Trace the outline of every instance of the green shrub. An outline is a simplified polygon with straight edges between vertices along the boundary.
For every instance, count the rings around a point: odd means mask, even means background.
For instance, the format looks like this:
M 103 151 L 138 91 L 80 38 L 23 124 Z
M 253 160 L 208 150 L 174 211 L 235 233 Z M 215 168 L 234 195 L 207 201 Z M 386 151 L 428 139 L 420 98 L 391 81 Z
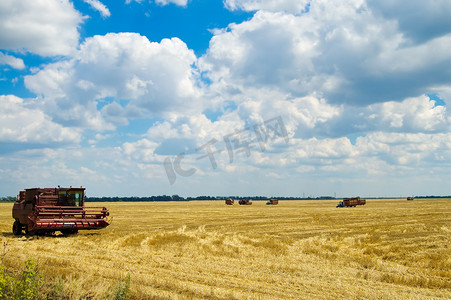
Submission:
M 5 274 L 4 266 L 0 264 L 0 299 L 6 299 L 11 297 L 12 296 L 12 292 L 14 289 L 14 278 Z
M 124 300 L 128 299 L 128 295 L 130 290 L 130 274 L 128 274 L 127 279 L 126 277 L 125 281 L 119 280 L 117 289 L 115 295 L 114 299 L 117 300 Z
M 22 300 L 29 299 L 35 299 L 37 298 L 43 283 L 41 276 L 38 272 L 37 266 L 34 262 L 30 259 L 25 262 L 25 267 L 21 275 L 16 278 L 5 274 L 4 266 L 0 265 L 0 299 L 18 299 Z
M 25 266 L 21 273 L 17 273 L 13 276 L 8 275 L 3 265 L 0 265 L 0 299 L 34 300 L 35 299 L 66 299 L 65 295 L 68 291 L 64 289 L 64 279 L 60 279 L 51 284 L 46 284 L 44 287 L 44 281 L 41 274 L 39 274 L 38 267 L 31 258 L 25 261 Z M 119 280 L 117 284 L 117 288 L 102 297 L 102 299 L 106 299 L 125 300 L 129 298 L 130 288 L 130 275 L 129 273 L 125 280 Z
M 25 268 L 22 272 L 20 279 L 16 282 L 16 294 L 15 292 L 16 299 L 36 299 L 43 284 L 42 276 L 38 272 L 38 267 L 32 259 L 28 259 L 25 263 Z

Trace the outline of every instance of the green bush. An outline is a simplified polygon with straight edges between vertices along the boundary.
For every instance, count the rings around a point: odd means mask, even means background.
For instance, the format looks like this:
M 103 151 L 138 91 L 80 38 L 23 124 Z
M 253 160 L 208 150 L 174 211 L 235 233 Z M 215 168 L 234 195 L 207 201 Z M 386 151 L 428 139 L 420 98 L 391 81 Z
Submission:
M 64 291 L 64 280 L 60 279 L 52 284 L 47 284 L 44 287 L 44 281 L 38 270 L 38 267 L 31 258 L 26 260 L 24 269 L 19 273 L 14 276 L 8 275 L 3 265 L 0 265 L 0 299 L 15 299 L 20 300 L 43 299 L 65 299 L 65 295 L 68 291 Z M 116 288 L 109 293 L 103 296 L 102 299 L 107 299 L 124 300 L 128 299 L 130 290 L 130 273 L 125 280 L 119 280 Z
M 17 279 L 13 277 L 5 274 L 4 266 L 0 265 L 0 299 L 18 299 L 23 300 L 30 299 L 34 299 L 38 298 L 38 295 L 43 284 L 41 276 L 38 272 L 37 266 L 34 262 L 30 259 L 25 262 L 25 267 L 21 274 Z
M 14 290 L 13 285 L 14 287 L 14 280 L 15 279 L 10 276 L 5 275 L 4 266 L 0 264 L 0 299 L 7 299 L 8 297 L 12 295 L 12 291 Z
M 114 299 L 117 300 L 124 300 L 128 299 L 128 295 L 130 290 L 130 275 L 129 273 L 125 281 L 119 280 L 117 288 Z
M 38 272 L 38 266 L 34 263 L 32 259 L 28 259 L 25 263 L 25 268 L 22 272 L 22 275 L 16 285 L 16 299 L 36 299 L 41 288 L 43 284 L 42 277 Z

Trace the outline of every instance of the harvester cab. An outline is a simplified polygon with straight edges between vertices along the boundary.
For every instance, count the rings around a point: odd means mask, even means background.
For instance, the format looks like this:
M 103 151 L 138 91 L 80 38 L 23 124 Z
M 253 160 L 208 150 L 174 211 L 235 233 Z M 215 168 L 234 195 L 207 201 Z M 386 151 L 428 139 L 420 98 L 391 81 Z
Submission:
M 56 188 L 37 188 L 27 189 L 20 191 L 12 211 L 12 215 L 15 220 L 13 227 L 13 233 L 19 236 L 24 228 L 27 234 L 44 233 L 52 233 L 56 231 L 60 231 L 64 234 L 76 234 L 78 230 L 99 229 L 107 227 L 109 224 L 108 217 L 110 212 L 104 207 L 85 207 L 85 188 L 65 188 L 60 187 Z
M 85 197 L 84 192 L 85 188 L 59 188 L 58 195 L 58 202 L 60 206 L 75 206 L 80 207 L 84 206 L 84 201 Z

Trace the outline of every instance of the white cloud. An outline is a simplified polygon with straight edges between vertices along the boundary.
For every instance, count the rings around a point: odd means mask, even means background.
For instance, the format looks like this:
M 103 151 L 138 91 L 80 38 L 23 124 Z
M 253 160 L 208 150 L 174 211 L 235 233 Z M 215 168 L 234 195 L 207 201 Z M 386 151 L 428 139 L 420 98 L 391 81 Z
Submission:
M 281 0 L 277 1 L 271 0 L 225 0 L 224 3 L 225 7 L 230 10 L 239 10 L 250 11 L 265 10 L 275 12 L 279 11 L 283 11 L 292 13 L 296 14 L 300 13 L 305 10 L 306 7 L 310 0 Z
M 383 1 L 371 0 L 367 0 L 368 5 L 375 13 L 379 13 L 384 17 L 389 19 L 396 20 L 398 27 L 407 37 L 416 43 L 435 38 L 449 33 L 449 29 L 451 25 L 451 20 L 449 17 L 451 14 L 451 2 L 447 0 L 437 0 L 427 5 L 421 0 L 412 0 L 407 3 L 402 0 Z
M 122 148 L 125 155 L 130 156 L 134 161 L 145 162 L 152 162 L 158 159 L 155 157 L 154 152 L 158 144 L 154 142 L 147 139 L 142 139 L 138 141 L 133 143 L 128 142 L 123 144 Z M 159 160 L 162 161 L 162 159 Z
M 66 128 L 53 122 L 49 116 L 42 111 L 27 104 L 23 99 L 10 95 L 8 96 L 0 95 L 0 142 L 26 143 L 30 144 L 49 145 L 56 143 L 79 143 L 81 136 L 79 130 Z
M 156 3 L 160 5 L 167 5 L 171 3 L 175 4 L 179 6 L 186 6 L 188 1 L 189 0 L 155 0 L 155 4 Z
M 83 19 L 80 13 L 74 9 L 73 4 L 67 0 L 1 0 L 0 5 L 0 49 L 16 51 L 27 51 L 43 56 L 66 55 L 72 54 L 78 45 L 79 35 L 78 30 L 78 26 L 82 23 Z
M 160 5 L 164 6 L 172 3 L 173 4 L 180 6 L 187 6 L 188 0 L 155 0 L 154 2 L 159 5 Z M 142 0 L 126 0 L 125 3 L 128 4 L 132 3 L 133 2 L 141 3 L 144 1 Z
M 451 135 L 449 132 L 436 134 L 414 133 L 393 133 L 375 132 L 363 137 L 357 138 L 356 146 L 361 153 L 362 157 L 375 157 L 394 166 L 399 165 L 406 165 L 412 170 L 419 167 L 418 171 L 425 171 L 429 168 L 439 166 L 442 168 L 449 168 L 451 160 L 451 143 L 450 145 Z
M 186 116 L 175 114 L 173 120 L 168 120 L 162 123 L 157 123 L 148 130 L 145 135 L 146 139 L 157 142 L 157 154 L 164 155 L 176 155 L 182 152 L 189 153 L 196 152 L 196 149 L 214 139 L 222 143 L 225 135 L 232 134 L 237 130 L 244 130 L 244 122 L 242 122 L 236 112 L 224 115 L 214 122 L 208 119 L 205 115 L 201 114 Z
M 74 73 L 72 69 L 74 66 L 74 60 L 69 61 L 62 61 L 47 65 L 42 70 L 38 70 L 35 74 L 25 76 L 25 84 L 28 89 L 36 93 L 38 96 L 36 103 L 51 116 L 54 121 L 65 126 L 77 128 L 93 128 L 100 131 L 114 129 L 113 125 L 105 121 L 99 110 L 98 112 L 96 102 L 87 97 L 92 88 L 95 90 L 94 84 L 90 84 L 88 80 L 83 80 L 79 78 L 74 78 Z
M 206 55 L 200 59 L 201 70 L 206 71 L 211 80 L 231 90 L 244 90 L 252 87 L 276 89 L 296 97 L 316 94 L 330 103 L 347 103 L 362 105 L 393 100 L 400 101 L 406 98 L 417 96 L 440 85 L 449 85 L 451 74 L 443 66 L 451 64 L 451 53 L 447 50 L 451 45 L 450 36 L 445 34 L 425 40 L 421 43 L 411 44 L 393 19 L 385 19 L 383 15 L 374 12 L 362 0 L 334 1 L 317 0 L 310 2 L 309 12 L 301 15 L 296 15 L 280 12 L 257 11 L 251 20 L 238 24 L 232 24 L 226 29 L 216 31 Z
M 54 119 L 64 122 L 77 119 L 85 126 L 98 129 L 107 126 L 100 115 L 101 111 L 111 124 L 122 125 L 127 124 L 126 119 L 158 116 L 173 111 L 183 112 L 189 114 L 191 110 L 202 111 L 201 96 L 196 77 L 196 70 L 192 67 L 196 62 L 196 57 L 179 38 L 164 39 L 159 43 L 151 42 L 145 37 L 135 33 L 111 33 L 104 36 L 96 36 L 86 39 L 72 60 L 50 64 L 35 74 L 24 77 L 27 88 L 39 95 L 46 104 L 52 107 L 48 109 L 56 114 L 62 107 L 70 113 L 71 118 L 62 116 Z M 112 103 L 108 104 L 98 111 L 97 102 L 107 98 L 112 99 Z M 77 107 L 85 107 L 85 112 L 72 111 Z M 126 100 L 128 104 L 120 105 L 118 100 Z M 89 117 L 82 117 L 89 112 Z
M 405 132 L 420 132 L 449 131 L 451 128 L 451 118 L 447 114 L 447 110 L 445 106 L 435 106 L 435 101 L 431 100 L 425 96 L 414 98 L 409 98 L 401 102 L 387 102 L 377 105 L 370 106 L 369 111 L 377 111 L 377 119 L 383 124 L 380 124 L 379 128 L 397 128 Z
M 109 17 L 111 14 L 108 8 L 102 3 L 98 0 L 83 0 L 83 1 L 91 6 L 91 7 L 99 12 L 103 18 Z
M 431 100 L 426 96 L 419 96 L 421 97 L 408 98 L 400 102 L 390 101 L 382 103 L 378 103 L 363 107 L 357 106 L 341 105 L 340 107 L 330 106 L 320 106 L 318 107 L 324 115 L 328 117 L 314 123 L 313 127 L 305 126 L 308 123 L 294 122 L 299 125 L 295 136 L 301 138 L 319 137 L 324 138 L 335 138 L 339 137 L 366 134 L 378 131 L 390 133 L 391 132 L 424 133 L 437 133 L 450 131 L 451 125 L 451 119 L 449 111 L 446 106 L 435 105 L 435 101 Z M 318 117 L 321 115 L 313 110 L 309 112 Z M 296 110 L 292 109 L 294 115 L 301 116 Z M 329 115 L 325 113 L 329 110 Z M 296 118 L 301 120 L 301 117 Z
M 308 143 L 302 147 L 309 157 L 318 158 L 331 159 L 344 158 L 356 155 L 356 151 L 353 147 L 349 140 L 346 138 L 331 139 L 317 140 L 316 138 L 308 139 Z
M 331 121 L 321 134 L 328 136 L 340 136 L 355 133 L 379 131 L 388 132 L 427 133 L 438 132 L 448 132 L 451 127 L 451 118 L 446 106 L 436 106 L 434 101 L 425 96 L 408 98 L 400 102 L 390 101 L 382 103 L 373 104 L 367 107 L 353 107 L 345 106 L 342 113 Z M 319 127 L 317 133 L 321 133 L 321 127 Z
M 14 56 L 4 54 L 0 52 L 0 65 L 8 65 L 13 68 L 16 69 L 21 70 L 25 68 L 25 65 L 22 59 L 14 57 Z

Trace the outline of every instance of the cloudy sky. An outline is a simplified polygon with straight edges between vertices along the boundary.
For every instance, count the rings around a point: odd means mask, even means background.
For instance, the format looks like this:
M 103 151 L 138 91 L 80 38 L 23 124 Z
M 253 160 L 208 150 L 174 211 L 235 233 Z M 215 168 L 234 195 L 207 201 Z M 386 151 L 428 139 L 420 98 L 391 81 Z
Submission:
M 398 196 L 451 194 L 451 4 L 449 0 L 424 1 L 328 0 L 107 0 L 1 0 L 0 5 L 0 196 L 13 196 L 22 188 L 85 185 L 88 196 L 212 195 L 317 196 Z

